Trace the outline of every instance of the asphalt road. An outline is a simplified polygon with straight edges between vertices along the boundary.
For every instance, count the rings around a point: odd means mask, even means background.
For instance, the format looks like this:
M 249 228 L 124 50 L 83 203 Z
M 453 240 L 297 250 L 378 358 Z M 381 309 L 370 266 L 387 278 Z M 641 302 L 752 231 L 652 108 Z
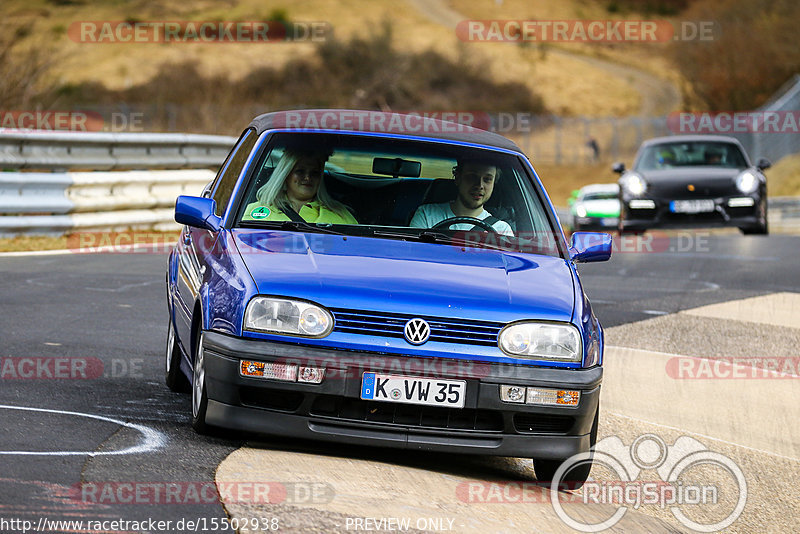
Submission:
M 170 532 L 203 530 L 194 528 L 174 528 L 178 521 L 204 519 L 207 531 L 224 532 L 210 521 L 227 517 L 224 508 L 209 491 L 217 464 L 244 443 L 233 436 L 213 438 L 198 436 L 188 427 L 189 396 L 171 393 L 163 383 L 163 350 L 166 334 L 164 279 L 165 255 L 143 254 L 57 255 L 0 257 L 0 376 L 0 499 L 0 532 L 15 532 L 1 520 L 77 519 L 142 521 L 148 519 L 172 521 Z M 677 234 L 652 241 L 649 253 L 618 252 L 609 263 L 580 266 L 581 275 L 598 317 L 605 326 L 615 326 L 707 304 L 782 291 L 800 292 L 800 238 L 791 236 L 751 236 L 696 234 Z M 159 532 L 150 525 L 126 525 L 133 528 L 105 528 L 112 531 Z M 391 462 L 393 453 L 381 453 L 382 460 Z M 426 467 L 436 469 L 437 457 Z M 445 468 L 458 473 L 459 465 Z

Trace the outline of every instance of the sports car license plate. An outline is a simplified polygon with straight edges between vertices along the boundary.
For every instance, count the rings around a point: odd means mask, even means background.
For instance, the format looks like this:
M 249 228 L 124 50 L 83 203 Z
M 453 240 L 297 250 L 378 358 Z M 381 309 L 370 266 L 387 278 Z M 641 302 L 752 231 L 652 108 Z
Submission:
M 700 213 L 713 212 L 715 209 L 715 204 L 713 200 L 707 199 L 702 200 L 678 200 L 670 202 L 670 211 L 674 213 Z
M 366 372 L 362 378 L 361 399 L 378 401 L 463 408 L 465 403 L 466 381 L 462 380 L 447 380 L 379 374 Z

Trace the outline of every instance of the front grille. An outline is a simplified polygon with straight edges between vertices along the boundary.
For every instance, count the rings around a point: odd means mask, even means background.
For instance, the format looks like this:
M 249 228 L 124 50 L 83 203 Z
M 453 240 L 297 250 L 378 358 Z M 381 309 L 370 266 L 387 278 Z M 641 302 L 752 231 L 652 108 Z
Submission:
M 240 395 L 241 403 L 246 406 L 289 412 L 294 412 L 299 408 L 304 398 L 303 393 L 283 390 L 272 390 L 256 387 L 251 387 L 245 386 L 240 388 Z
M 574 423 L 574 419 L 569 416 L 516 413 L 513 419 L 515 429 L 518 433 L 531 434 L 536 433 L 559 434 L 564 434 L 570 430 Z
M 677 213 L 665 212 L 662 219 L 666 222 L 702 223 L 715 223 L 724 222 L 722 215 L 718 212 L 699 213 L 695 214 Z
M 397 314 L 381 312 L 331 308 L 335 321 L 334 331 L 348 333 L 399 338 L 404 338 L 404 326 L 409 320 L 417 317 L 426 320 L 431 328 L 430 341 L 489 346 L 497 346 L 498 334 L 505 324 L 493 322 L 402 314 Z
M 356 422 L 372 422 L 390 424 L 398 426 L 486 432 L 501 432 L 503 428 L 503 419 L 500 413 L 487 410 L 461 409 L 377 402 L 326 395 L 317 397 L 309 411 L 312 416 L 332 417 L 341 420 Z
M 683 180 L 673 183 L 661 183 L 649 184 L 647 194 L 649 198 L 680 200 L 703 199 L 722 197 L 728 195 L 737 194 L 733 181 L 728 179 L 721 180 L 711 180 L 700 177 L 695 180 Z M 695 190 L 691 191 L 687 188 L 690 183 L 695 186 Z

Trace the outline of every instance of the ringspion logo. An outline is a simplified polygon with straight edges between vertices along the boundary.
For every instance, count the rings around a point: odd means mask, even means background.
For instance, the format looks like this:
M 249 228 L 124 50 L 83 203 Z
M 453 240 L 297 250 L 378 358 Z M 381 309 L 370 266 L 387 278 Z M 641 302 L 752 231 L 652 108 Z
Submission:
M 611 528 L 621 520 L 629 510 L 649 506 L 667 510 L 684 526 L 697 532 L 715 532 L 728 527 L 736 521 L 744 510 L 748 494 L 747 482 L 741 468 L 727 456 L 709 449 L 701 442 L 689 436 L 680 436 L 671 446 L 656 434 L 639 435 L 628 447 L 618 436 L 610 436 L 598 442 L 591 452 L 577 454 L 565 460 L 556 472 L 550 486 L 550 501 L 557 515 L 569 527 L 581 532 L 600 532 Z M 575 495 L 562 491 L 570 471 L 592 462 L 592 473 L 602 472 L 608 476 L 587 479 L 581 490 L 581 503 L 611 505 L 608 517 L 593 523 L 578 514 L 569 515 L 575 508 L 565 509 L 561 503 L 574 501 Z M 712 519 L 697 517 L 698 508 L 706 509 L 713 508 Z M 658 478 L 645 475 L 654 471 Z

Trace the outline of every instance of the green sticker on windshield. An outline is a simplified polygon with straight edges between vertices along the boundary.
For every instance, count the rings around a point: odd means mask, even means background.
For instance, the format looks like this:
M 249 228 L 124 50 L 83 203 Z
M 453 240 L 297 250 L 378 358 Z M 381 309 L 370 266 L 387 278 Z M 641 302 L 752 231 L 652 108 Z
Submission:
M 269 216 L 270 212 L 269 208 L 265 207 L 257 207 L 251 211 L 251 216 L 255 219 L 263 219 Z

